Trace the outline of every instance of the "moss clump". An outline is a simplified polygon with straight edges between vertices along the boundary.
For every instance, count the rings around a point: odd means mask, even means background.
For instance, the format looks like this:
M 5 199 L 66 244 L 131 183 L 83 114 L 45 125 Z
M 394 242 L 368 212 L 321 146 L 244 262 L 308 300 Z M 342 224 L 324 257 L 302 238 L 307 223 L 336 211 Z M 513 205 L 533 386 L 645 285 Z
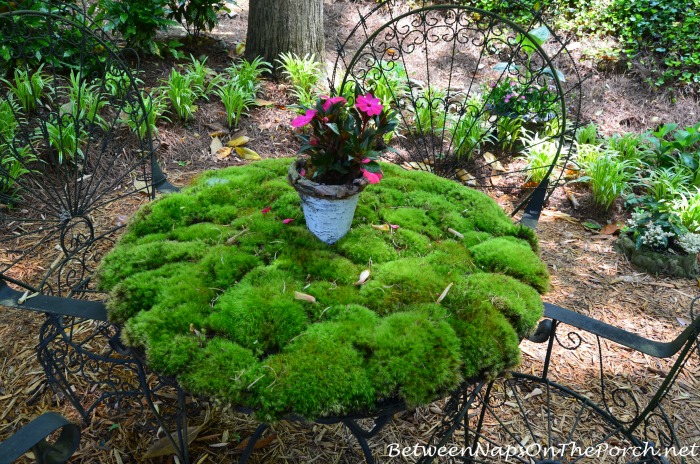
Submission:
M 503 273 L 516 278 L 528 284 L 543 293 L 549 290 L 549 274 L 545 265 L 533 252 L 529 245 L 525 241 L 509 238 L 499 237 L 468 248 L 472 254 L 475 263 L 484 270 L 491 272 Z
M 309 418 L 330 414 L 370 412 L 380 400 L 399 399 L 411 405 L 422 404 L 457 386 L 463 377 L 495 376 L 519 361 L 518 340 L 531 329 L 543 310 L 537 292 L 547 289 L 547 270 L 537 257 L 535 235 L 513 224 L 495 203 L 482 194 L 425 173 L 405 171 L 391 165 L 383 166 L 386 175 L 382 182 L 363 191 L 350 233 L 332 247 L 320 242 L 305 227 L 298 196 L 284 180 L 290 160 L 271 160 L 204 174 L 187 190 L 155 201 L 136 214 L 120 244 L 106 257 L 100 270 L 100 287 L 109 292 L 108 307 L 111 320 L 123 324 L 124 343 L 144 349 L 150 365 L 159 372 L 177 377 L 186 389 L 257 410 L 262 420 L 275 420 L 292 413 Z M 363 269 L 372 271 L 364 285 L 355 285 Z M 295 297 L 297 292 L 315 297 L 314 303 Z M 447 231 L 449 227 L 463 234 L 463 239 Z
M 458 384 L 461 379 L 460 373 L 461 357 L 459 339 L 450 325 L 445 321 L 446 315 L 443 308 L 434 304 L 435 308 L 425 307 L 420 311 L 412 311 L 396 313 L 382 319 L 376 330 L 368 367 L 372 382 L 380 396 L 385 398 L 402 397 L 409 407 L 431 402 L 437 394 Z

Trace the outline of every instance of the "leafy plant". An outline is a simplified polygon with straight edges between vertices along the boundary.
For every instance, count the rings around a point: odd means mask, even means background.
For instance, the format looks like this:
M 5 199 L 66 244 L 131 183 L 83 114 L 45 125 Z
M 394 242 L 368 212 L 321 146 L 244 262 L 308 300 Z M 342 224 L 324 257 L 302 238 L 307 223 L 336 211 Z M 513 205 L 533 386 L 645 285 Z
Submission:
M 644 247 L 657 251 L 663 251 L 669 248 L 674 238 L 684 236 L 688 231 L 681 223 L 680 219 L 676 214 L 664 211 L 661 204 L 655 201 L 650 197 L 646 196 L 638 198 L 632 197 L 626 201 L 626 207 L 635 209 L 622 231 L 631 235 L 637 249 Z
M 30 147 L 25 146 L 18 149 L 11 146 L 3 146 L 0 155 L 0 193 L 12 197 L 13 189 L 21 177 L 31 172 L 27 164 L 36 160 Z
M 668 211 L 677 214 L 680 219 L 682 224 L 691 232 L 700 232 L 700 187 L 692 187 L 692 189 L 681 189 L 673 199 L 665 201 Z
M 534 135 L 527 135 L 524 137 L 526 145 L 524 152 L 527 163 L 526 169 L 528 174 L 526 180 L 538 184 L 546 178 L 551 168 L 556 162 L 559 154 L 558 145 L 553 141 L 541 137 L 536 132 Z
M 307 54 L 302 58 L 293 53 L 281 53 L 278 61 L 281 65 L 283 69 L 283 73 L 291 83 L 296 97 L 301 105 L 306 106 L 312 106 L 314 99 L 314 90 L 321 77 L 322 71 L 321 66 L 313 54 Z
M 253 96 L 250 92 L 249 87 L 241 85 L 237 80 L 229 80 L 228 82 L 219 86 L 215 92 L 221 99 L 226 109 L 227 123 L 229 127 L 237 126 L 241 116 L 254 102 Z
M 395 129 L 397 122 L 397 113 L 382 105 L 380 99 L 370 94 L 355 96 L 355 105 L 350 104 L 344 97 L 320 97 L 313 108 L 301 108 L 306 112 L 292 121 L 292 126 L 300 128 L 309 126 L 309 133 L 297 135 L 303 145 L 298 152 L 309 156 L 306 171 L 300 175 L 319 183 L 338 185 L 349 183 L 363 175 L 371 183 L 379 182 L 382 176 L 380 166 L 376 161 L 381 154 L 380 150 L 376 147 L 378 140 Z
M 64 160 L 69 161 L 73 161 L 76 156 L 80 158 L 85 157 L 81 148 L 88 134 L 83 128 L 80 122 L 70 115 L 63 116 L 55 117 L 45 123 L 45 127 L 48 138 L 49 146 L 53 148 L 58 164 L 63 164 Z
M 458 158 L 463 158 L 470 159 L 474 151 L 478 150 L 484 143 L 491 142 L 495 139 L 490 129 L 477 114 L 467 109 L 464 114 L 452 118 L 452 122 L 448 128 L 451 135 L 451 143 L 454 155 Z
M 500 116 L 506 116 L 521 117 L 526 120 L 545 121 L 551 118 L 551 113 L 555 113 L 558 94 L 547 86 L 542 86 L 532 82 L 524 83 L 517 79 L 507 77 L 491 85 L 490 89 L 486 88 L 483 92 L 487 95 L 486 102 L 487 108 L 493 113 Z
M 657 168 L 650 172 L 648 179 L 642 181 L 646 187 L 646 191 L 655 201 L 659 202 L 671 199 L 682 189 L 689 183 L 692 177 L 687 171 L 679 169 L 665 168 Z
M 577 128 L 575 134 L 575 142 L 580 145 L 594 145 L 597 140 L 597 126 L 593 123 L 589 123 L 588 125 Z
M 496 120 L 497 139 L 502 149 L 507 152 L 511 152 L 515 150 L 518 145 L 521 136 L 524 132 L 523 121 L 520 117 L 513 117 L 501 116 Z
M 123 99 L 131 89 L 132 82 L 130 77 L 124 69 L 116 69 L 114 70 L 109 70 L 105 73 L 104 80 L 104 88 L 107 93 L 113 97 Z M 134 77 L 134 83 L 139 85 L 144 83 L 141 79 Z
M 69 102 L 61 107 L 64 111 L 73 115 L 79 120 L 100 125 L 104 124 L 104 120 L 98 113 L 101 108 L 108 102 L 101 98 L 98 87 L 94 84 L 90 85 L 85 81 L 80 73 L 75 73 L 71 70 L 69 78 L 70 85 L 66 89 L 70 98 Z
M 650 154 L 650 150 L 643 135 L 632 133 L 627 133 L 623 135 L 615 134 L 606 140 L 609 148 L 618 152 L 623 159 L 629 160 L 638 165 L 644 164 L 649 156 Z
M 214 71 L 206 65 L 207 57 L 200 61 L 190 54 L 191 63 L 186 66 L 186 73 L 190 80 L 192 88 L 198 98 L 206 98 L 210 92 L 220 81 L 220 79 Z
M 4 141 L 11 144 L 13 140 L 16 128 L 19 122 L 17 120 L 19 108 L 17 103 L 11 97 L 0 102 L 0 142 Z
M 581 181 L 587 181 L 591 188 L 594 203 L 600 206 L 606 210 L 610 208 L 615 200 L 629 189 L 629 182 L 632 177 L 632 170 L 633 164 L 628 160 L 621 159 L 616 152 L 608 150 L 583 166 L 585 170 L 586 176 L 579 179 Z
M 250 62 L 244 59 L 234 66 L 227 69 L 232 78 L 236 79 L 241 86 L 250 90 L 251 94 L 255 95 L 260 87 L 259 79 L 263 74 L 271 71 L 272 65 L 264 60 L 259 56 L 252 61 Z
M 46 83 L 47 76 L 43 72 L 43 64 L 36 71 L 32 73 L 27 69 L 15 69 L 12 83 L 2 77 L 1 81 L 8 85 L 11 91 L 17 98 L 24 111 L 28 113 L 34 110 L 43 93 Z
M 108 32 L 117 31 L 126 42 L 128 46 L 157 55 L 161 55 L 162 48 L 154 40 L 157 32 L 177 23 L 167 17 L 169 13 L 168 8 L 168 0 L 151 0 L 147 1 L 137 0 L 99 0 L 98 5 L 99 12 L 96 19 L 103 23 L 103 29 Z
M 217 11 L 230 11 L 226 6 L 226 2 L 222 0 L 170 0 L 169 6 L 170 10 L 168 17 L 174 19 L 180 23 L 183 23 L 188 33 L 195 37 L 199 37 L 202 31 L 212 29 L 218 24 Z
M 142 94 L 143 107 L 137 105 L 130 101 L 126 103 L 125 112 L 128 116 L 126 121 L 129 127 L 138 134 L 140 138 L 146 138 L 150 133 L 154 138 L 158 136 L 157 120 L 162 119 L 170 120 L 164 115 L 167 108 L 164 95 L 159 93 L 155 94 Z
M 409 92 L 408 77 L 405 69 L 403 65 L 397 61 L 389 61 L 377 60 L 369 69 L 366 74 L 365 81 L 368 89 L 377 97 L 381 100 L 383 105 L 390 106 L 397 103 L 400 98 L 404 96 Z
M 192 119 L 194 112 L 198 109 L 194 103 L 197 97 L 192 80 L 191 74 L 183 74 L 172 68 L 171 73 L 166 82 L 166 92 L 176 115 L 183 121 L 188 121 Z
M 416 99 L 415 114 L 415 119 L 414 123 L 417 133 L 422 134 L 429 134 L 436 133 L 444 129 L 446 122 L 445 102 L 446 94 L 444 90 L 434 87 L 430 87 L 423 91 L 421 96 Z

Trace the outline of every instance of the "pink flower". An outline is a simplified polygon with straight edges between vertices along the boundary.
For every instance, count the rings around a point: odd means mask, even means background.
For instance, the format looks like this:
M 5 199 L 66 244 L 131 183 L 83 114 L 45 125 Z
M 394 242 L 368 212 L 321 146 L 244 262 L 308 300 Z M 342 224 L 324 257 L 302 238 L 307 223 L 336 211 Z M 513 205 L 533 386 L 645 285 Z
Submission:
M 394 224 L 389 224 L 390 228 L 393 229 L 397 229 L 401 226 Z
M 299 172 L 299 173 L 301 177 L 305 177 L 306 175 L 306 170 L 302 168 Z
M 366 164 L 371 162 L 371 159 L 369 158 L 365 158 L 361 160 L 362 165 L 363 164 Z
M 302 127 L 310 123 L 312 119 L 316 116 L 317 112 L 316 110 L 311 109 L 306 111 L 305 115 L 300 116 L 292 120 L 291 125 L 294 127 Z
M 269 206 L 261 210 L 262 215 L 263 214 L 266 214 L 271 211 L 271 207 Z
M 372 96 L 371 93 L 363 96 L 361 95 L 357 97 L 356 106 L 357 108 L 368 116 L 373 116 L 381 114 L 383 107 L 381 104 L 381 100 Z
M 292 222 L 293 220 L 294 222 L 294 218 L 288 218 L 286 219 L 282 220 L 283 224 L 288 224 Z
M 319 142 L 318 138 L 312 136 L 312 137 L 309 138 L 309 145 L 315 146 L 319 144 Z
M 368 180 L 370 184 L 375 184 L 379 183 L 383 176 L 381 173 L 375 173 L 368 171 L 364 169 L 360 169 L 364 177 Z
M 329 111 L 332 105 L 339 103 L 345 104 L 347 101 L 346 99 L 340 96 L 335 97 L 331 98 L 327 96 L 322 96 L 319 98 L 324 99 L 323 108 L 324 111 L 327 112 Z

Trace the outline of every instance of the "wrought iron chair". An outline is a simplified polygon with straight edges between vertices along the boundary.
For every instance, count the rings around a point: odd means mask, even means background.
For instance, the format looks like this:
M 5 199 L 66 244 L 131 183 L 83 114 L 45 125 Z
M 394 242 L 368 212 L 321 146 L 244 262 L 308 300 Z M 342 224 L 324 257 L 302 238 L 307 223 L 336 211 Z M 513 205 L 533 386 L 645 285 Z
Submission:
M 88 16 L 86 3 L 67 4 L 51 1 L 34 11 L 11 11 L 0 14 L 0 33 L 4 39 L 0 51 L 0 233 L 0 306 L 43 313 L 47 316 L 39 334 L 38 357 L 51 387 L 70 401 L 86 422 L 100 408 L 111 408 L 110 416 L 130 409 L 155 411 L 155 426 L 169 430 L 169 419 L 175 420 L 179 433 L 171 437 L 182 461 L 187 462 L 184 394 L 173 380 L 154 376 L 145 369 L 141 355 L 121 346 L 118 327 L 108 323 L 106 311 L 91 276 L 104 253 L 113 245 L 130 212 L 162 191 L 173 191 L 155 159 L 156 146 L 148 119 L 149 107 L 128 64 L 136 56 L 118 48 Z
M 564 176 L 574 169 L 572 138 L 578 123 L 581 95 L 581 79 L 565 43 L 543 24 L 541 12 L 532 12 L 532 22 L 525 27 L 487 11 L 464 6 L 423 4 L 411 10 L 401 2 L 387 1 L 365 12 L 349 38 L 338 44 L 338 58 L 330 84 L 337 94 L 347 94 L 358 85 L 363 92 L 369 91 L 397 110 L 403 122 L 395 143 L 394 160 L 408 169 L 427 170 L 491 192 L 513 215 L 522 212 L 521 223 L 535 229 L 543 203 Z M 516 372 L 495 381 L 471 380 L 449 399 L 444 420 L 429 441 L 435 450 L 450 443 L 455 430 L 463 432 L 461 462 L 516 462 L 546 464 L 577 462 L 607 462 L 604 456 L 613 456 L 616 462 L 695 462 L 682 456 L 664 455 L 666 449 L 683 446 L 673 427 L 676 420 L 665 413 L 662 404 L 696 350 L 700 354 L 698 339 L 700 321 L 691 304 L 689 326 L 670 343 L 652 341 L 556 305 L 545 303 L 545 318 L 530 340 L 548 344 L 539 376 Z M 616 388 L 603 368 L 603 339 L 653 357 L 674 359 L 657 390 L 644 397 L 632 384 Z M 584 344 L 583 340 L 592 337 L 599 350 L 599 390 L 598 395 L 578 393 L 552 380 L 551 368 L 557 345 L 572 352 Z M 513 125 L 533 132 L 523 145 L 513 137 Z M 603 454 L 611 448 L 628 449 L 628 455 Z M 420 462 L 432 462 L 434 455 L 426 454 Z M 494 446 L 502 454 L 487 454 Z M 355 48 L 358 34 L 365 40 Z M 388 14 L 389 22 L 377 21 Z M 503 87 L 515 90 L 504 94 Z
M 36 462 L 40 464 L 61 464 L 65 462 L 74 454 L 78 447 L 80 439 L 80 429 L 77 425 L 70 422 L 59 414 L 49 412 L 41 415 L 23 427 L 6 440 L 0 443 L 0 463 L 12 463 L 30 450 L 33 452 Z M 60 429 L 60 434 L 54 443 L 48 443 L 45 438 Z

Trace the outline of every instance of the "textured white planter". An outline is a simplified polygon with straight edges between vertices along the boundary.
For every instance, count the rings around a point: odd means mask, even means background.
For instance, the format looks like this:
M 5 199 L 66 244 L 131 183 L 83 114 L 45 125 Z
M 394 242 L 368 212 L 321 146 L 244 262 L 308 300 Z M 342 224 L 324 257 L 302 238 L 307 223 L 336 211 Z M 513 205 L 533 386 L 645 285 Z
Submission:
M 329 244 L 333 244 L 347 234 L 351 226 L 355 210 L 358 202 L 359 193 L 344 199 L 335 199 L 317 198 L 299 193 L 307 227 L 315 236 L 325 243 Z
M 301 200 L 307 228 L 324 243 L 333 244 L 345 236 L 350 229 L 360 193 L 367 184 L 366 179 L 362 178 L 357 179 L 350 184 L 340 185 L 333 185 L 317 184 L 299 175 L 299 170 L 305 166 L 305 160 L 299 159 L 291 164 L 288 174 L 289 183 L 298 191 Z

